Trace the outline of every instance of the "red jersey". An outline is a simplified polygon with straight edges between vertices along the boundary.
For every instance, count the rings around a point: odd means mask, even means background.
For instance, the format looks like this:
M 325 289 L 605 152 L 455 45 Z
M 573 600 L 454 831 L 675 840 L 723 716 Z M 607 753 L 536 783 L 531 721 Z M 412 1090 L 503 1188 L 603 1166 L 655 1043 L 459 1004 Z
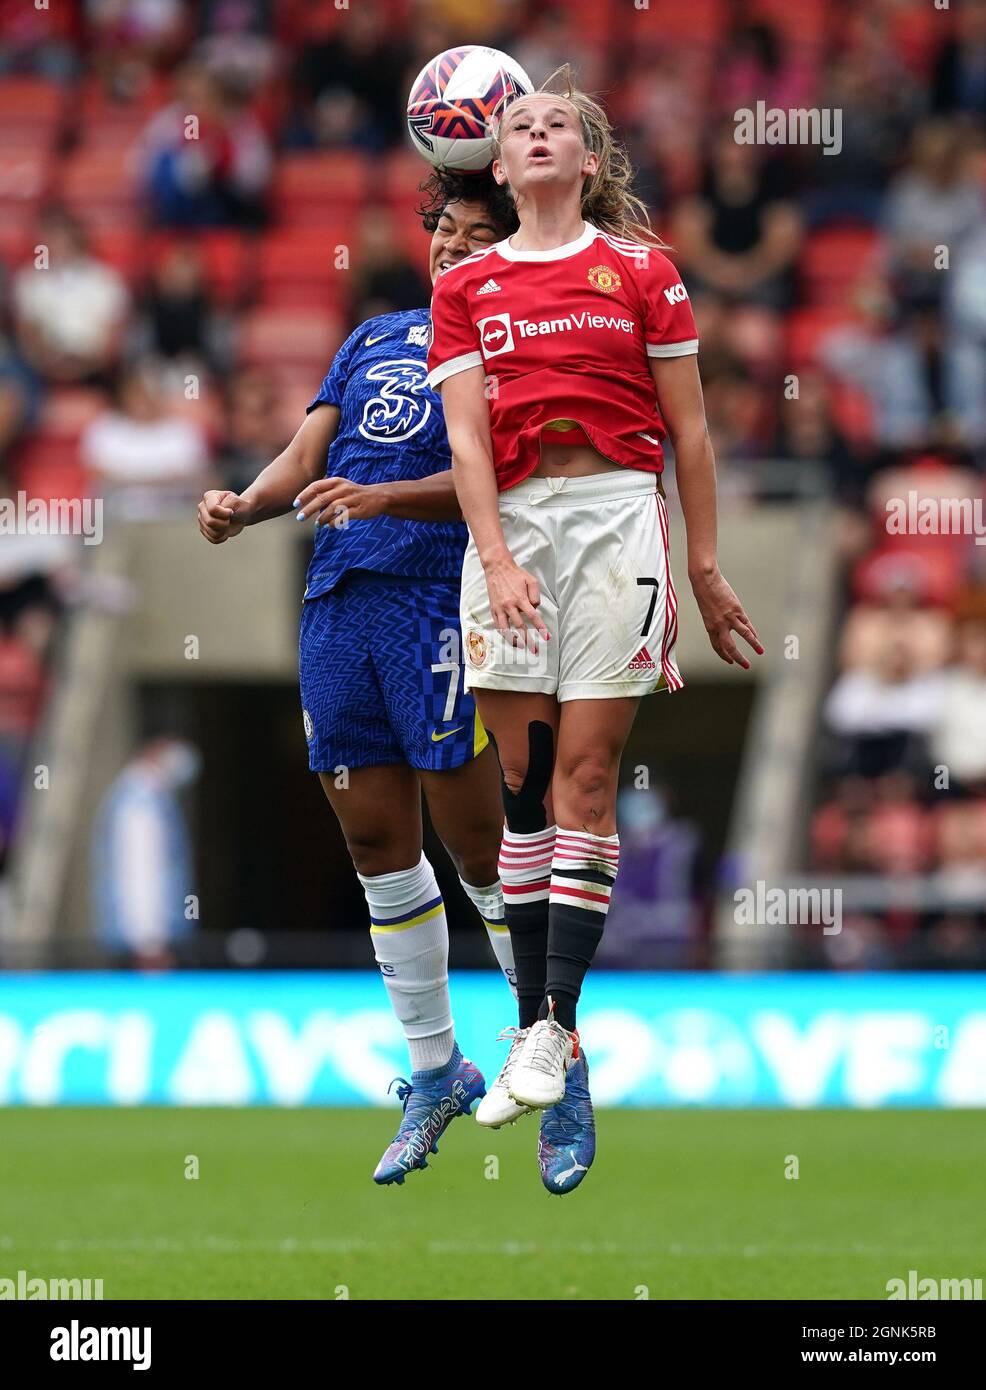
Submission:
M 448 377 L 479 364 L 486 368 L 495 472 L 500 492 L 525 479 L 539 463 L 541 432 L 546 428 L 581 431 L 601 456 L 626 467 L 657 473 L 662 470 L 664 429 L 647 358 L 696 354 L 699 340 L 687 293 L 672 262 L 658 250 L 586 225 L 578 240 L 548 251 L 515 251 L 506 240 L 473 254 L 440 276 L 434 288 L 428 382 L 435 389 Z

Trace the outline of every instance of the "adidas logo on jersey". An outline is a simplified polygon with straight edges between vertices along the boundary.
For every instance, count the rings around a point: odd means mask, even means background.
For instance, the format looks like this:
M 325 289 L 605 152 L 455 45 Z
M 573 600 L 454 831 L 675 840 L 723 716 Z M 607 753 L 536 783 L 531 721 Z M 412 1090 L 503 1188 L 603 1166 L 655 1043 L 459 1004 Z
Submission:
M 501 287 L 495 280 L 491 278 L 482 286 L 476 291 L 477 295 L 493 293 L 501 291 Z
M 628 671 L 644 671 L 653 672 L 656 668 L 654 660 L 650 655 L 646 646 L 642 646 L 638 652 L 629 664 Z

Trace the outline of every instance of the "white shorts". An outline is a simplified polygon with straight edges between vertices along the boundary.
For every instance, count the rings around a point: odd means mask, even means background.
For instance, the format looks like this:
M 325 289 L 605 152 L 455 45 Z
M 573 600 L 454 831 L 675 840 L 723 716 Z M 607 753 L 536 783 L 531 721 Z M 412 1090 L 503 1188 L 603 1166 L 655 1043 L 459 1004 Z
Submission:
M 654 474 L 624 468 L 584 477 L 531 477 L 500 495 L 500 512 L 505 541 L 516 563 L 538 578 L 541 596 L 540 613 L 551 636 L 548 642 L 537 638 L 538 653 L 511 644 L 493 626 L 484 571 L 471 537 L 464 557 L 460 609 L 466 687 L 554 693 L 559 701 L 648 695 L 660 689 L 678 690 L 683 683 L 675 661 L 677 602 L 669 565 L 669 527 L 665 499 Z

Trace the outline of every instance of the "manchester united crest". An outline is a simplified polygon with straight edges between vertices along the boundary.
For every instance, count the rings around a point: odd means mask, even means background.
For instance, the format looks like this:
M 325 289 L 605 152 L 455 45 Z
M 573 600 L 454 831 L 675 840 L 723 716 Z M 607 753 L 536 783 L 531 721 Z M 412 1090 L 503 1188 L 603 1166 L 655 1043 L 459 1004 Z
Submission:
M 612 268 L 606 265 L 599 265 L 591 268 L 588 272 L 588 280 L 592 287 L 606 293 L 612 293 L 620 289 L 622 282 L 618 273 Z
M 467 637 L 467 651 L 470 664 L 476 667 L 481 667 L 486 661 L 489 649 L 487 638 L 480 632 L 470 630 Z

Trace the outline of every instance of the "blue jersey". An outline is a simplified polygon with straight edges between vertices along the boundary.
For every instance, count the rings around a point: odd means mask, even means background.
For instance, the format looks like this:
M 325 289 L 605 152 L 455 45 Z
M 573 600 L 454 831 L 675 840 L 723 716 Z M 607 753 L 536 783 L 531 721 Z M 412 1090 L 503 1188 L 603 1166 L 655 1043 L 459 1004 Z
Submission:
M 364 486 L 383 481 L 420 479 L 450 468 L 451 457 L 440 398 L 426 383 L 430 315 L 426 308 L 382 315 L 367 321 L 345 340 L 308 411 L 328 402 L 341 410 L 338 432 L 328 452 L 326 476 L 339 476 Z M 384 515 L 350 522 L 346 527 L 317 527 L 314 554 L 308 570 L 306 600 L 331 592 L 346 572 L 357 569 L 381 574 L 459 580 L 467 537 L 465 523 L 410 521 Z

